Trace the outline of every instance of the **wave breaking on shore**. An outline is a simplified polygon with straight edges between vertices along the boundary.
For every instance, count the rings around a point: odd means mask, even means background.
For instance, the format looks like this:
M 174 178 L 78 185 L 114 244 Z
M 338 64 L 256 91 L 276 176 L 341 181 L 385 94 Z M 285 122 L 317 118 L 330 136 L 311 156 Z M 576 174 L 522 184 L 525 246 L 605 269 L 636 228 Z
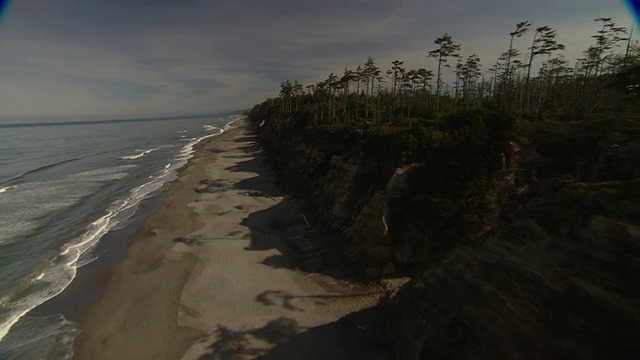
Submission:
M 19 289 L 0 299 L 0 344 L 15 324 L 33 309 L 63 292 L 71 283 L 76 276 L 78 268 L 91 262 L 96 259 L 87 256 L 90 252 L 99 242 L 102 237 L 120 223 L 129 219 L 134 215 L 141 201 L 153 195 L 167 183 L 174 179 L 177 170 L 184 166 L 193 155 L 195 146 L 203 140 L 212 137 L 220 135 L 230 128 L 232 124 L 243 117 L 235 116 L 220 131 L 197 138 L 190 139 L 165 166 L 153 175 L 144 183 L 130 190 L 127 196 L 115 201 L 106 209 L 104 214 L 90 223 L 80 235 L 74 238 L 62 247 L 59 254 L 42 267 Z M 123 157 L 122 159 L 133 160 L 141 157 L 157 149 L 145 149 L 133 155 Z M 0 193 L 6 192 L 16 186 L 0 187 Z M 86 173 L 86 176 L 95 175 Z M 18 346 L 14 343 L 12 347 Z

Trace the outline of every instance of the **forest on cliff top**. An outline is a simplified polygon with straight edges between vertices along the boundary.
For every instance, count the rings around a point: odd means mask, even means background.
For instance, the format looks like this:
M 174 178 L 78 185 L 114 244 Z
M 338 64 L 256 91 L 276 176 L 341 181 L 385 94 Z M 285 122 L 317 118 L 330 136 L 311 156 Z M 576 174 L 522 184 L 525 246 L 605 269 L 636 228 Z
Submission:
M 593 43 L 573 65 L 563 57 L 564 44 L 556 42 L 556 31 L 548 26 L 533 27 L 527 20 L 517 24 L 505 39 L 506 50 L 485 73 L 475 53 L 464 58 L 459 55 L 462 47 L 446 34 L 437 38 L 433 50 L 424 53 L 435 69 L 405 69 L 401 60 L 394 61 L 386 72 L 379 69 L 372 58 L 353 70 L 346 68 L 342 77 L 330 74 L 327 79 L 306 87 L 296 81 L 282 81 L 280 95 L 254 107 L 250 114 L 282 184 L 295 192 L 309 196 L 318 193 L 318 181 L 330 171 L 333 158 L 346 155 L 366 159 L 368 176 L 355 176 L 355 189 L 343 219 L 326 220 L 332 227 L 342 231 L 355 221 L 369 200 L 379 191 L 385 192 L 385 226 L 390 229 L 389 252 L 373 263 L 380 267 L 397 253 L 399 244 L 406 240 L 411 243 L 411 256 L 401 256 L 404 263 L 430 263 L 461 243 L 482 239 L 500 224 L 526 210 L 554 228 L 561 228 L 563 222 L 574 223 L 594 210 L 624 220 L 640 220 L 640 204 L 620 204 L 640 176 L 640 48 L 629 30 L 618 26 L 609 17 L 595 20 L 599 28 L 592 36 Z M 395 173 L 411 170 L 401 194 L 389 199 L 389 181 Z M 537 199 L 551 196 L 563 210 L 550 212 Z M 597 206 L 585 196 L 599 183 L 607 189 L 595 195 L 601 201 Z M 515 39 L 528 37 L 529 45 L 524 51 L 514 47 Z M 445 71 L 453 71 L 456 80 L 448 84 L 443 81 Z M 558 190 L 563 196 L 553 196 Z

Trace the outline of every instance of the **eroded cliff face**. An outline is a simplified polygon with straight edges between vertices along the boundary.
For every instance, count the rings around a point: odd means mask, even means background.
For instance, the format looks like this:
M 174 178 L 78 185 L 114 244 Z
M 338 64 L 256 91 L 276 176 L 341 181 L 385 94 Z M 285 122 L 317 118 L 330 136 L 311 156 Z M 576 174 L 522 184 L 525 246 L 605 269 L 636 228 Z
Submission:
M 481 244 L 456 249 L 438 266 L 427 271 L 404 288 L 392 302 L 388 323 L 391 337 L 395 340 L 395 351 L 399 359 L 495 359 L 499 358 L 520 359 L 562 358 L 597 359 L 611 358 L 620 359 L 637 358 L 640 354 L 640 280 L 637 275 L 640 271 L 640 228 L 601 217 L 592 217 L 584 227 L 573 228 L 564 235 L 553 234 L 529 219 L 518 220 Z
M 329 169 L 325 175 L 315 181 L 318 183 L 309 199 L 317 215 L 317 221 L 333 230 L 341 232 L 349 243 L 347 254 L 350 259 L 360 267 L 368 277 L 376 278 L 380 276 L 386 264 L 391 261 L 394 247 L 393 236 L 389 231 L 386 221 L 387 206 L 387 194 L 379 163 L 363 155 L 360 149 L 355 149 L 343 155 L 336 155 L 331 158 Z
M 406 158 L 401 136 L 351 131 L 297 130 L 275 136 L 263 130 L 263 142 L 282 185 L 305 199 L 315 224 L 343 233 L 353 266 L 363 270 L 370 278 L 408 274 L 415 278 L 389 303 L 386 325 L 398 359 L 497 358 L 533 359 L 550 358 L 640 358 L 640 250 L 640 152 L 637 143 L 638 126 L 626 124 L 613 130 L 606 121 L 593 123 L 561 123 L 533 124 L 529 139 L 505 142 L 499 151 L 463 130 L 451 130 L 449 144 L 436 133 L 429 135 L 435 144 L 419 157 Z M 487 156 L 469 157 L 484 150 Z
M 301 131 L 267 125 L 257 130 L 280 185 L 290 192 L 305 199 L 309 216 L 316 225 L 342 234 L 346 240 L 348 258 L 370 278 L 411 273 L 439 262 L 448 252 L 456 247 L 482 238 L 499 223 L 499 203 L 516 189 L 513 183 L 516 156 L 505 156 L 500 176 L 511 180 L 496 182 L 494 187 L 483 185 L 487 190 L 468 190 L 474 180 L 475 173 L 464 173 L 459 178 L 447 171 L 464 167 L 440 161 L 436 153 L 431 160 L 409 163 L 405 157 L 407 146 L 405 137 L 396 133 L 361 132 L 350 130 L 305 129 Z M 454 188 L 446 194 L 442 194 L 442 187 Z M 457 193 L 455 189 L 465 190 Z

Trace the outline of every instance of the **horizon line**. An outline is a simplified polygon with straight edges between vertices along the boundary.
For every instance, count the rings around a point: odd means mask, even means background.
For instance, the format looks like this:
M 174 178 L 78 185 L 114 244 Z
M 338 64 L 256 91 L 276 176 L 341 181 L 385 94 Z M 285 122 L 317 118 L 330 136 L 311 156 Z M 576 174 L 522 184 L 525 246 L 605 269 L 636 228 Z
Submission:
M 97 124 L 114 123 L 133 122 L 156 121 L 164 121 L 180 119 L 195 119 L 223 115 L 241 114 L 247 111 L 247 109 L 221 112 L 217 113 L 184 115 L 162 116 L 129 117 L 107 118 L 89 120 L 76 120 L 58 121 L 22 122 L 0 123 L 0 128 L 32 127 L 45 126 L 61 126 L 78 125 Z

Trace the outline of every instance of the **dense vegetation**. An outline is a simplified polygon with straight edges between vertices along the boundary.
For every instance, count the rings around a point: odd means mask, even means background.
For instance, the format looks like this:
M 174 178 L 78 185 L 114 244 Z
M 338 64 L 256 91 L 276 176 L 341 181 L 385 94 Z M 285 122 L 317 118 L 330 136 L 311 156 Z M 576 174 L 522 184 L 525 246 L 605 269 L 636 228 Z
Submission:
M 596 213 L 626 221 L 640 221 L 640 207 L 637 200 L 628 200 L 640 177 L 639 108 L 640 92 L 640 47 L 631 41 L 631 35 L 607 18 L 599 18 L 593 44 L 571 67 L 562 54 L 565 45 L 556 42 L 556 31 L 546 25 L 533 29 L 529 22 L 520 22 L 509 35 L 507 49 L 486 73 L 482 71 L 480 59 L 474 53 L 463 59 L 459 54 L 462 47 L 446 34 L 435 40 L 436 47 L 426 54 L 436 69 L 405 69 L 401 60 L 394 61 L 390 69 L 383 73 L 371 57 L 362 65 L 306 87 L 296 81 L 282 82 L 280 96 L 255 106 L 250 115 L 283 187 L 312 200 L 319 222 L 350 235 L 355 255 L 369 268 L 380 270 L 388 263 L 414 270 L 432 265 L 458 245 L 480 241 L 502 224 L 525 213 L 557 232 Z M 377 241 L 370 230 L 354 227 L 363 213 L 383 216 L 385 229 Z M 328 183 L 343 180 L 343 199 L 338 199 Z M 530 36 L 526 55 L 515 47 L 516 39 Z M 452 67 L 456 81 L 446 83 L 444 71 Z M 335 175 L 343 169 L 353 164 L 351 176 Z M 391 179 L 406 172 L 399 189 Z M 338 202 L 347 214 L 336 213 Z
M 640 47 L 631 41 L 631 36 L 625 28 L 616 26 L 609 18 L 595 19 L 601 27 L 592 37 L 594 42 L 572 66 L 562 53 L 565 46 L 556 41 L 556 31 L 546 25 L 533 29 L 528 21 L 517 24 L 515 30 L 509 33 L 509 47 L 487 71 L 483 71 L 480 58 L 474 53 L 465 58 L 460 55 L 461 44 L 457 44 L 448 33 L 435 40 L 436 48 L 426 53 L 436 67 L 433 71 L 422 68 L 406 70 L 401 60 L 393 61 L 390 69 L 383 73 L 370 56 L 364 64 L 352 69 L 345 68 L 342 76 L 331 74 L 324 80 L 305 87 L 297 81 L 281 83 L 280 97 L 270 100 L 278 118 L 294 117 L 312 124 L 349 125 L 366 122 L 380 123 L 405 121 L 414 118 L 437 119 L 440 114 L 463 108 L 473 108 L 489 104 L 497 106 L 525 118 L 534 119 L 580 120 L 595 112 L 616 110 L 622 100 L 615 90 L 626 89 L 628 96 L 638 96 L 638 67 L 640 63 Z M 515 40 L 530 35 L 530 45 L 525 56 L 514 45 Z M 456 79 L 450 83 L 444 81 L 445 68 L 452 68 Z M 617 86 L 611 86 L 618 73 L 628 75 L 618 79 Z

